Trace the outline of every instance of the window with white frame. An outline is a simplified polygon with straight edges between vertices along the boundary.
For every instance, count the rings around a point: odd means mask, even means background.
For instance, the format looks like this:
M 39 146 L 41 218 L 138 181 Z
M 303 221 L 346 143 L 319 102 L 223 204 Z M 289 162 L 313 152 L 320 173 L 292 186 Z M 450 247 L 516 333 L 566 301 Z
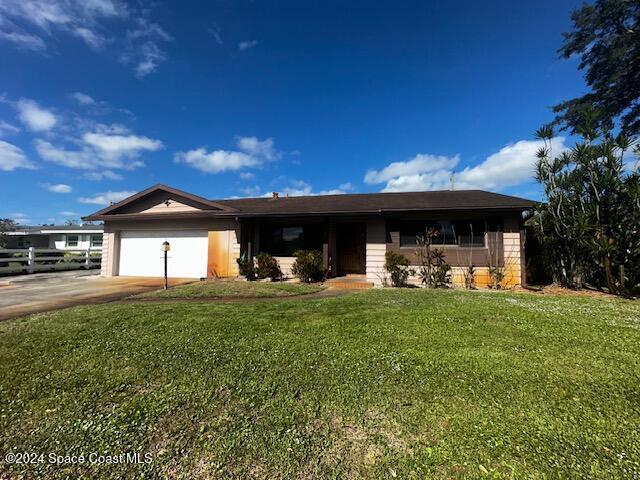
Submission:
M 102 247 L 103 241 L 103 236 L 101 235 L 91 235 L 91 247 Z
M 78 246 L 79 236 L 77 235 L 66 235 L 66 246 L 69 247 L 76 247 Z

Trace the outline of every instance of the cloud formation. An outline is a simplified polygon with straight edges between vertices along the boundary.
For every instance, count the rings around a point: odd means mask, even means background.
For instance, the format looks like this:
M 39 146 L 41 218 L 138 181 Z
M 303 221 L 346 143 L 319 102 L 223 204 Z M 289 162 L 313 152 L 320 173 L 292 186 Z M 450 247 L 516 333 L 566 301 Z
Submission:
M 438 156 L 427 154 L 419 154 L 407 161 L 401 162 L 394 162 L 379 171 L 373 170 L 369 170 L 365 175 L 364 181 L 368 184 L 377 184 L 389 181 L 395 178 L 410 176 L 422 173 L 454 168 L 460 162 L 460 157 L 457 155 L 453 157 Z
M 262 141 L 255 137 L 237 137 L 236 144 L 238 150 L 217 150 L 209 152 L 203 147 L 183 152 L 177 152 L 174 157 L 175 163 L 183 163 L 206 173 L 219 173 L 227 171 L 235 171 L 251 167 L 256 167 L 261 165 L 266 162 L 275 160 L 281 158 L 281 153 L 275 149 L 273 139 L 269 138 Z
M 238 48 L 240 51 L 244 51 L 250 49 L 254 47 L 258 44 L 258 40 L 245 40 L 247 41 L 242 41 L 238 43 Z
M 338 188 L 314 191 L 310 184 L 302 180 L 297 180 L 295 179 L 288 182 L 286 186 L 278 190 L 279 194 L 286 197 L 327 195 L 340 195 L 352 192 L 355 189 L 351 183 L 343 183 Z M 246 197 L 271 197 L 274 192 L 270 191 L 261 193 L 262 189 L 257 185 L 250 187 L 246 187 L 240 190 Z
M 132 191 L 108 191 L 97 193 L 90 197 L 79 197 L 78 200 L 80 203 L 98 205 L 103 206 L 107 206 L 113 203 L 116 203 L 128 197 L 133 195 L 138 192 Z
M 45 188 L 49 191 L 55 193 L 71 193 L 72 189 L 72 187 L 68 185 L 64 184 L 44 184 Z
M 15 134 L 19 132 L 20 132 L 20 128 L 17 127 L 5 121 L 1 120 L 0 121 L 0 137 L 5 135 L 8 134 Z
M 90 96 L 81 92 L 75 92 L 70 94 L 70 97 L 74 99 L 77 103 L 81 105 L 88 106 L 95 105 L 96 101 Z
M 0 140 L 0 171 L 12 171 L 18 168 L 30 169 L 34 169 L 35 165 L 27 158 L 23 150 L 16 146 L 7 142 Z
M 479 189 L 496 191 L 500 189 L 525 183 L 533 178 L 536 153 L 543 145 L 542 140 L 522 140 L 505 146 L 479 164 L 456 172 L 455 168 L 460 162 L 460 156 L 449 157 L 419 154 L 410 160 L 392 163 L 380 170 L 370 170 L 365 174 L 364 181 L 369 184 L 385 183 L 382 192 L 419 191 L 449 189 L 453 186 L 457 189 Z M 554 152 L 558 153 L 566 149 L 564 137 L 555 137 L 551 142 Z
M 134 135 L 130 133 L 122 134 L 101 133 L 105 131 L 123 132 L 120 128 L 111 128 L 107 126 L 101 126 L 105 128 L 96 127 L 96 131 L 83 134 L 81 138 L 76 140 L 82 147 L 78 149 L 68 149 L 56 146 L 50 142 L 42 139 L 35 139 L 35 149 L 43 160 L 55 163 L 70 168 L 100 171 L 90 179 L 96 180 L 104 178 L 113 179 L 119 178 L 118 174 L 111 172 L 112 169 L 133 169 L 145 165 L 139 158 L 144 152 L 155 152 L 165 147 L 161 141 L 144 136 Z
M 21 49 L 42 53 L 54 50 L 47 45 L 60 34 L 78 38 L 94 51 L 117 50 L 122 63 L 132 66 L 137 77 L 142 78 L 156 70 L 159 64 L 166 60 L 166 54 L 161 47 L 162 43 L 172 41 L 173 37 L 159 25 L 148 19 L 149 7 L 119 0 L 1 0 L 0 5 L 0 40 L 8 42 Z M 116 20 L 126 27 L 126 34 L 121 39 L 111 31 L 112 25 Z
M 161 63 L 165 61 L 167 57 L 160 45 L 164 42 L 169 42 L 173 41 L 173 37 L 168 33 L 158 24 L 151 22 L 144 18 L 138 18 L 135 28 L 127 31 L 126 40 L 126 49 L 120 57 L 121 63 L 132 65 L 137 78 L 142 78 L 154 72 Z
M 118 18 L 123 19 L 127 17 L 128 11 L 125 4 L 117 1 L 105 0 L 3 0 L 0 4 L 0 38 L 13 43 L 21 48 L 37 51 L 44 51 L 47 47 L 46 40 L 59 32 L 81 39 L 91 48 L 95 50 L 101 49 L 108 41 L 102 22 Z
M 41 132 L 50 130 L 57 124 L 57 118 L 52 112 L 41 107 L 33 100 L 22 98 L 15 103 L 15 106 L 18 111 L 18 116 L 21 122 L 30 130 L 36 132 Z

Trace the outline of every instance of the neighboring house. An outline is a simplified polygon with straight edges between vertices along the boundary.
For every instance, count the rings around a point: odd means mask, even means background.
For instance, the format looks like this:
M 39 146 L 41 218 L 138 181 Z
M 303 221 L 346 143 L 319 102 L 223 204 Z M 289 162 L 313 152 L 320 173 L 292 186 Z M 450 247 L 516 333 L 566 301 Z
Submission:
M 443 233 L 434 240 L 445 252 L 448 263 L 453 266 L 454 283 L 463 283 L 462 271 L 472 262 L 476 268 L 478 285 L 486 284 L 489 266 L 500 267 L 505 271 L 505 284 L 512 287 L 524 282 L 524 249 L 523 212 L 533 207 L 534 202 L 516 197 L 476 190 L 285 197 L 210 200 L 163 185 L 156 185 L 84 218 L 93 221 L 104 221 L 102 276 L 163 276 L 161 245 L 166 239 L 170 244 L 168 275 L 172 277 L 189 277 L 193 278 L 238 276 L 237 260 L 241 254 L 254 256 L 261 252 L 269 253 L 277 258 L 285 274 L 290 274 L 294 250 L 308 248 L 320 250 L 330 276 L 358 275 L 379 286 L 386 275 L 384 270 L 385 252 L 391 250 L 404 254 L 416 265 L 416 236 L 432 225 Z
M 103 238 L 103 225 L 67 225 L 63 226 L 18 226 L 16 231 L 6 232 L 7 238 L 7 244 L 5 248 L 14 249 L 22 249 L 32 247 L 39 249 L 78 250 L 92 250 L 101 251 Z

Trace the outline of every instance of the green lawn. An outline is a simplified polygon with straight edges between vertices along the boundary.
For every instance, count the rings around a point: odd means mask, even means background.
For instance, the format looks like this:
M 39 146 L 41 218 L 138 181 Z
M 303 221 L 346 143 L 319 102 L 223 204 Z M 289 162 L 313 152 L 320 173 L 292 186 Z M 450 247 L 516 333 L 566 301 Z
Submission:
M 167 290 L 156 290 L 135 296 L 135 298 L 168 298 L 173 299 L 225 297 L 229 298 L 238 297 L 282 297 L 312 293 L 324 290 L 324 286 L 316 284 L 273 282 L 254 282 L 223 280 L 209 280 L 173 287 Z
M 549 297 L 523 294 L 412 290 L 371 290 L 335 298 L 248 303 L 109 304 L 81 307 L 0 323 L 0 454 L 9 451 L 67 454 L 149 452 L 154 460 L 148 465 L 106 465 L 53 467 L 45 463 L 9 466 L 0 459 L 0 478 L 26 474 L 33 478 L 329 478 L 640 478 L 640 303 L 623 300 Z

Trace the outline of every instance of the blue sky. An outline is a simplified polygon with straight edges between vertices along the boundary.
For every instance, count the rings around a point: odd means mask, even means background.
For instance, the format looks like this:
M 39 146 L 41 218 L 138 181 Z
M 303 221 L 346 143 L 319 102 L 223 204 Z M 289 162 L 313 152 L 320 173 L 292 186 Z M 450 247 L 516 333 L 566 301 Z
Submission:
M 586 91 L 577 60 L 559 60 L 556 51 L 570 25 L 569 15 L 580 1 L 338 2 L 263 1 L 161 2 L 121 2 L 114 0 L 3 0 L 0 6 L 0 215 L 26 223 L 59 222 L 84 215 L 154 183 L 163 183 L 211 198 L 263 195 L 275 190 L 289 195 L 347 192 L 403 191 L 451 188 L 480 188 L 539 199 L 539 190 L 530 179 L 536 144 L 533 131 L 552 118 L 549 107 Z M 562 149 L 570 140 L 558 136 L 553 147 Z

